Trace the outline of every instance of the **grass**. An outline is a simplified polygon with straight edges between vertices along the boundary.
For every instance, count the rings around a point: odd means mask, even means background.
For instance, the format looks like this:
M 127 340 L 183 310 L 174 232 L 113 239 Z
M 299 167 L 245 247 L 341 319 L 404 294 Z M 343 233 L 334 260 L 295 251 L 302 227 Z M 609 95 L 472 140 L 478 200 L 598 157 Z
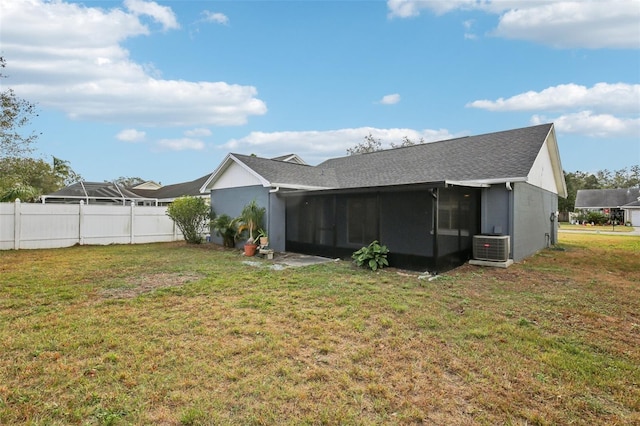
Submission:
M 506 425 L 607 424 L 630 425 L 640 423 L 640 237 L 566 233 L 560 235 L 561 250 L 549 249 L 507 269 L 464 266 L 430 281 L 418 279 L 418 274 L 388 268 L 374 274 L 344 262 L 280 270 L 244 265 L 239 252 L 210 246 L 162 244 L 0 252 L 0 424 L 60 425 L 75 424 L 116 425 L 141 424 L 190 425 L 226 424 L 365 425 L 393 424 Z

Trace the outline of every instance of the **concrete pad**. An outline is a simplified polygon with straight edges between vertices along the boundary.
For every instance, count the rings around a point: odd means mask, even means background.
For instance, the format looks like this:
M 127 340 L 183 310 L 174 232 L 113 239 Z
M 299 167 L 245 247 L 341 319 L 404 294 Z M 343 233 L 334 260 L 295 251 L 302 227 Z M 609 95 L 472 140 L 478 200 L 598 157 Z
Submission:
M 491 261 L 477 260 L 473 259 L 468 261 L 470 265 L 494 267 L 507 268 L 514 263 L 512 259 L 510 259 L 506 261 Z
M 292 253 L 277 253 L 274 257 L 273 262 L 286 265 L 290 267 L 299 267 L 317 264 L 327 263 L 335 261 L 340 259 L 334 259 L 317 256 L 308 255 Z
M 290 267 L 300 267 L 317 264 L 327 263 L 336 261 L 341 259 L 334 259 L 316 256 L 284 252 L 279 253 L 270 253 L 273 258 L 267 258 L 266 254 L 257 255 L 258 258 L 262 257 L 264 261 L 254 260 L 246 260 L 242 263 L 251 266 L 263 268 L 265 267 L 274 270 L 281 270 Z

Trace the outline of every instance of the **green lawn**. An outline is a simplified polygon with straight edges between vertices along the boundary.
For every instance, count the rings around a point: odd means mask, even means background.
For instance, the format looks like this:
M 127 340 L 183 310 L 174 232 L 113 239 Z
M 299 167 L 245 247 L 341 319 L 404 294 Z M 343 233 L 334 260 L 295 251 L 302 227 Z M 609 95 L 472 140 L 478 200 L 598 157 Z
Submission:
M 634 227 L 629 226 L 617 225 L 616 226 L 610 225 L 593 225 L 595 226 L 587 225 L 573 225 L 568 222 L 562 222 L 559 226 L 559 230 L 584 231 L 589 231 L 618 232 L 622 233 L 634 231 Z
M 218 424 L 260 425 L 499 424 L 517 425 L 600 424 L 632 425 L 640 423 L 640 237 L 560 234 L 561 249 L 550 249 L 507 269 L 464 266 L 432 281 L 418 279 L 418 274 L 389 268 L 373 274 L 344 261 L 285 270 L 245 265 L 239 251 L 171 243 L 129 246 L 75 247 L 64 250 L 0 251 L 0 424 L 62 425 L 75 424 L 116 425 L 141 424 L 181 425 Z

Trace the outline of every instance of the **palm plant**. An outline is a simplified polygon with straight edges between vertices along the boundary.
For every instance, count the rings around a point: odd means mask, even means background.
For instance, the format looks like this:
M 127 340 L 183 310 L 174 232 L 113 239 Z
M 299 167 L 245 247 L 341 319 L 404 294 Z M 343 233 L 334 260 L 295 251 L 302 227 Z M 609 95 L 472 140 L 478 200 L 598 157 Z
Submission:
M 253 244 L 254 242 L 254 232 L 262 226 L 263 218 L 266 212 L 265 208 L 258 205 L 255 199 L 244 207 L 239 217 L 243 225 L 239 229 L 239 233 L 246 229 L 249 233 L 249 238 L 246 242 Z
M 231 248 L 235 247 L 236 238 L 238 233 L 238 218 L 232 218 L 226 214 L 222 214 L 214 219 L 212 223 L 212 227 L 215 231 L 217 235 L 223 237 L 223 246 Z

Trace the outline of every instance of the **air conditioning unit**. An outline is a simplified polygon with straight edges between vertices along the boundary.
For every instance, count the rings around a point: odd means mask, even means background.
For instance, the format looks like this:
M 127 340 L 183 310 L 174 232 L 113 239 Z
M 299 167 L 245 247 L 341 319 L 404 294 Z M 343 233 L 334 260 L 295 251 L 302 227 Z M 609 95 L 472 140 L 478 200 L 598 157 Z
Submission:
M 501 262 L 505 262 L 509 260 L 510 246 L 510 239 L 509 235 L 475 235 L 473 238 L 473 255 L 474 259 L 479 260 Z

